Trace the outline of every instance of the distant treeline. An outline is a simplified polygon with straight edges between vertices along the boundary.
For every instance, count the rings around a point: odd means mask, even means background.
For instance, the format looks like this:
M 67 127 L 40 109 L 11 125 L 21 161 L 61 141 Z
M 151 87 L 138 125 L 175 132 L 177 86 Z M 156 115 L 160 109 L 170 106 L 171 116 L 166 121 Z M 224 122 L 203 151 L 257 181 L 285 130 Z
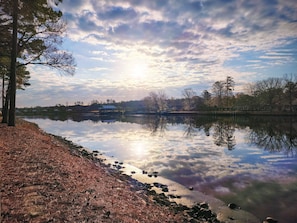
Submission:
M 213 84 L 211 93 L 205 89 L 199 97 L 192 88 L 184 89 L 182 93 L 183 98 L 178 99 L 172 98 L 168 98 L 164 91 L 155 92 L 151 92 L 148 96 L 141 100 L 134 101 L 116 102 L 110 98 L 106 103 L 100 103 L 94 99 L 90 105 L 83 105 L 83 102 L 77 102 L 71 106 L 59 105 L 48 107 L 38 107 L 17 109 L 21 113 L 54 113 L 58 112 L 67 113 L 84 113 L 88 112 L 99 113 L 156 113 L 179 112 L 189 112 L 228 111 L 232 111 L 271 112 L 280 112 L 297 113 L 297 77 L 291 75 L 290 77 L 286 76 L 282 78 L 270 78 L 250 84 L 246 87 L 246 93 L 240 93 L 234 94 L 235 83 L 232 77 L 228 76 L 225 81 L 218 81 Z
M 147 97 L 143 99 L 143 107 L 145 111 L 157 112 L 168 111 L 224 111 L 228 110 L 235 111 L 258 111 L 281 112 L 297 112 L 297 75 L 286 75 L 282 78 L 270 78 L 247 85 L 245 93 L 240 93 L 234 94 L 235 83 L 232 77 L 228 76 L 224 81 L 216 81 L 212 86 L 212 91 L 204 90 L 200 96 L 197 95 L 194 89 L 190 88 L 182 90 L 183 98 L 181 99 L 168 99 L 162 90 L 158 93 L 152 92 Z

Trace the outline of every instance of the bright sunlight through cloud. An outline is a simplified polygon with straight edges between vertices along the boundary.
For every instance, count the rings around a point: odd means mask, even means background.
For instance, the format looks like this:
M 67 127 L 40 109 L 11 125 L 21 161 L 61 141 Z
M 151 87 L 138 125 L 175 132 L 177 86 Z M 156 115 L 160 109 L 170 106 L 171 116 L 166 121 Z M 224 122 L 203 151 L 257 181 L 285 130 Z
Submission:
M 132 65 L 131 74 L 130 74 L 132 78 L 137 79 L 144 79 L 146 76 L 148 72 L 148 66 L 145 62 L 141 61 L 135 61 L 134 65 Z

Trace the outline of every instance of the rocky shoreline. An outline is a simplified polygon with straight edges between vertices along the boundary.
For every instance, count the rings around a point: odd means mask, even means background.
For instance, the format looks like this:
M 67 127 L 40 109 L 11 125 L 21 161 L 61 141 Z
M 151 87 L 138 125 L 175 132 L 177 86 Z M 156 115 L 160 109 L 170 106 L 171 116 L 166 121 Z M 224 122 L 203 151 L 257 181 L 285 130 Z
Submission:
M 222 222 L 218 220 L 216 214 L 209 209 L 209 205 L 205 202 L 197 203 L 193 206 L 189 207 L 185 205 L 179 204 L 170 200 L 170 197 L 166 196 L 165 193 L 157 193 L 153 188 L 152 184 L 143 183 L 126 174 L 121 171 L 123 163 L 116 161 L 115 160 L 115 164 L 106 164 L 104 158 L 98 157 L 98 151 L 91 152 L 79 145 L 77 145 L 63 137 L 50 134 L 51 136 L 64 143 L 77 155 L 78 154 L 83 157 L 87 159 L 92 160 L 92 162 L 99 163 L 101 167 L 107 168 L 110 174 L 116 178 L 126 182 L 132 186 L 132 190 L 138 193 L 142 193 L 150 197 L 157 204 L 168 208 L 176 214 L 183 214 L 183 222 L 197 223 L 202 222 L 218 223 Z M 155 185 L 157 187 L 163 187 L 161 191 L 168 192 L 167 185 Z
M 206 199 L 191 206 L 181 204 L 173 200 L 179 197 L 169 193 L 167 185 L 156 183 L 144 183 L 137 180 L 130 175 L 123 173 L 121 163 L 107 164 L 97 151 L 90 152 L 80 146 L 76 145 L 62 137 L 48 134 L 42 131 L 37 125 L 18 119 L 16 127 L 9 127 L 0 123 L 1 192 L 0 202 L 1 222 L 216 222 L 241 222 L 240 218 L 250 219 L 250 222 L 260 222 L 259 220 L 240 210 L 225 206 L 219 206 L 214 210 Z M 154 191 L 159 187 L 160 191 Z

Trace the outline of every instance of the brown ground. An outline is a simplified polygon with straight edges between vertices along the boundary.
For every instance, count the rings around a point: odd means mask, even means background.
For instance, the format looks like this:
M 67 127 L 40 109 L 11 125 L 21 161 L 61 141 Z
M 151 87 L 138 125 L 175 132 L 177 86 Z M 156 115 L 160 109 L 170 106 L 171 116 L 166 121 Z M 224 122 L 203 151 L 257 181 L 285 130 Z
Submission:
M 150 195 L 146 195 L 145 190 L 137 190 L 129 182 L 98 162 L 86 158 L 80 153 L 54 137 L 44 133 L 35 125 L 18 119 L 16 127 L 9 127 L 0 123 L 0 183 L 1 187 L 0 200 L 0 209 L 1 217 L 0 222 L 10 223 L 17 222 L 184 222 L 184 214 L 180 211 L 177 215 L 170 207 L 158 205 Z

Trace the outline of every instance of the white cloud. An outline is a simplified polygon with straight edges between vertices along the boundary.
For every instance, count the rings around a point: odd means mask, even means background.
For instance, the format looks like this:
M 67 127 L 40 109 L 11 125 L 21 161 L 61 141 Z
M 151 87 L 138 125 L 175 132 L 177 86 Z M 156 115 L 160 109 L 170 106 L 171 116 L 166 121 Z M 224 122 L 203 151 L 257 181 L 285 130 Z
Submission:
M 232 75 L 240 84 L 242 79 L 247 81 L 246 76 L 256 72 L 269 76 L 269 67 L 275 66 L 281 70 L 297 62 L 296 44 L 297 28 L 297 3 L 287 0 L 277 2 L 233 0 L 227 2 L 222 0 L 194 1 L 165 0 L 161 1 L 132 0 L 126 1 L 104 0 L 100 1 L 90 0 L 64 0 L 61 7 L 68 25 L 66 40 L 67 49 L 72 51 L 78 62 L 77 74 L 74 78 L 78 85 L 88 85 L 84 79 L 93 80 L 105 80 L 100 87 L 101 89 L 114 87 L 115 97 L 117 96 L 117 88 L 122 88 L 144 89 L 145 93 L 151 89 L 161 88 L 170 90 L 182 88 L 189 84 L 200 89 L 209 89 L 212 82 L 223 79 L 227 75 Z M 150 69 L 146 80 L 142 83 L 131 78 L 128 70 L 133 70 L 133 62 L 137 64 L 137 59 L 145 59 Z M 57 88 L 70 82 L 55 79 L 51 81 L 58 81 Z M 48 89 L 56 84 L 47 80 Z M 35 83 L 41 80 L 36 78 Z

